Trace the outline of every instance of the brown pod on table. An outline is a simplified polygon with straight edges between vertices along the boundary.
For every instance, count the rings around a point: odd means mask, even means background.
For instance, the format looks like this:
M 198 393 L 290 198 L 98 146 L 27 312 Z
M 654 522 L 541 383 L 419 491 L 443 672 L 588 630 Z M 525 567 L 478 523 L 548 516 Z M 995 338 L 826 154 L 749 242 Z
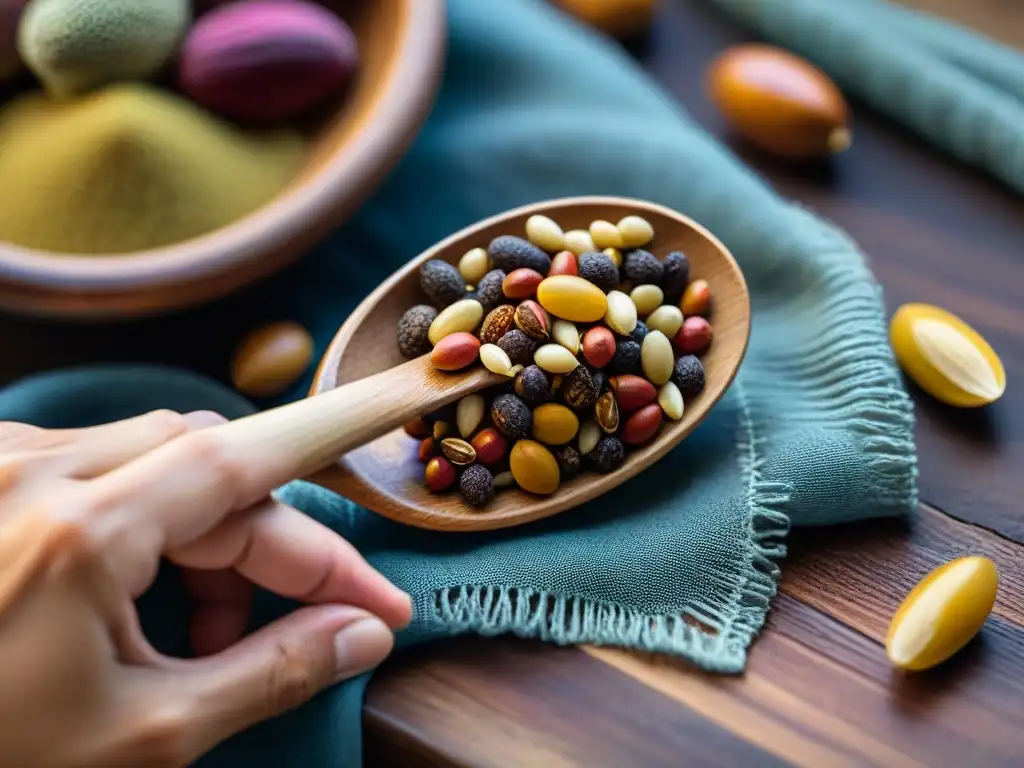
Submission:
M 758 148 L 789 159 L 814 159 L 842 152 L 850 146 L 849 107 L 840 90 L 826 74 L 803 59 L 778 48 L 762 44 L 749 44 L 730 47 L 712 63 L 707 78 L 710 97 L 732 128 Z

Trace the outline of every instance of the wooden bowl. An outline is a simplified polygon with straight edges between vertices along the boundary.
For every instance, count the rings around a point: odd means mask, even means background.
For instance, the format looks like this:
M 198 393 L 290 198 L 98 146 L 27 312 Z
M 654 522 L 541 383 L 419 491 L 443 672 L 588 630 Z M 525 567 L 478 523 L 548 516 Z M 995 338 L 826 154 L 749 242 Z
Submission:
M 308 163 L 294 181 L 276 198 L 248 216 L 200 238 L 149 251 L 109 256 L 62 254 L 26 249 L 0 242 L 0 308 L 16 312 L 71 318 L 103 318 L 152 314 L 211 300 L 275 271 L 301 255 L 344 221 L 371 193 L 407 148 L 433 103 L 439 84 L 445 50 L 445 0 L 318 0 L 338 12 L 351 25 L 360 46 L 360 70 L 352 87 L 309 128 L 314 137 Z
M 695 428 L 727 389 L 745 355 L 750 329 L 750 305 L 746 282 L 733 257 L 719 240 L 691 219 L 657 204 L 614 197 L 581 197 L 538 203 L 488 219 L 452 235 L 403 267 L 365 299 L 340 329 L 321 361 L 310 393 L 314 396 L 405 363 L 396 346 L 395 331 L 399 317 L 410 307 L 424 302 L 417 270 L 427 261 L 437 257 L 453 263 L 469 248 L 484 247 L 496 236 L 509 233 L 523 236 L 526 220 L 535 213 L 547 214 L 565 229 L 586 228 L 595 218 L 614 222 L 636 212 L 652 223 L 656 238 L 647 248 L 660 257 L 676 249 L 685 253 L 691 264 L 691 279 L 707 279 L 713 299 L 711 319 L 716 337 L 702 357 L 707 378 L 703 392 L 687 401 L 683 419 L 664 424 L 657 438 L 645 446 L 628 452 L 625 463 L 607 476 L 586 471 L 544 498 L 517 489 L 500 491 L 482 511 L 466 505 L 456 490 L 434 495 L 423 485 L 424 464 L 417 459 L 417 441 L 397 429 L 345 455 L 335 466 L 317 474 L 313 480 L 388 518 L 414 526 L 438 530 L 473 531 L 511 527 L 553 515 L 594 498 L 624 482 L 666 454 Z M 427 391 L 443 384 L 432 381 L 423 383 Z

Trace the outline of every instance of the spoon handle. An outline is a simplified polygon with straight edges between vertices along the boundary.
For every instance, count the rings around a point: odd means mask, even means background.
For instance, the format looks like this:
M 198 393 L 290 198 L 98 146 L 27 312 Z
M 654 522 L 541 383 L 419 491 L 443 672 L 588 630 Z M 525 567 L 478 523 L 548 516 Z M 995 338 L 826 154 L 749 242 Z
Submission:
M 414 417 L 428 413 L 497 382 L 501 378 L 479 367 L 460 373 L 447 373 L 436 370 L 426 355 L 388 370 L 305 399 L 251 415 L 214 428 L 230 450 L 240 451 L 243 456 L 252 456 L 259 466 L 280 467 L 281 457 L 286 456 L 287 473 L 292 477 L 309 475 L 331 465 L 343 454 L 391 431 Z

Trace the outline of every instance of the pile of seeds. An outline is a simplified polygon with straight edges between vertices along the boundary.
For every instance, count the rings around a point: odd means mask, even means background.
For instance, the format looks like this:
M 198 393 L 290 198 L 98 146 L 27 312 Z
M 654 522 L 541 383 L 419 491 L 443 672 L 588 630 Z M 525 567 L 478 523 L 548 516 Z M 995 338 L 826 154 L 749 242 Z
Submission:
M 564 231 L 547 216 L 532 216 L 526 223 L 526 239 L 511 235 L 496 236 L 486 248 L 473 248 L 462 257 L 457 267 L 437 259 L 424 264 L 419 277 L 428 302 L 408 309 L 398 323 L 398 344 L 403 355 L 410 358 L 429 353 L 434 367 L 447 371 L 463 370 L 479 361 L 490 371 L 508 376 L 510 381 L 404 425 L 406 433 L 420 440 L 419 457 L 426 464 L 425 481 L 431 492 L 443 492 L 457 485 L 467 504 L 484 507 L 499 489 L 514 486 L 545 496 L 586 468 L 607 474 L 622 465 L 628 449 L 645 445 L 658 434 L 664 419 L 681 420 L 685 401 L 704 389 L 704 368 L 698 356 L 711 345 L 710 290 L 705 279 L 690 280 L 688 258 L 678 250 L 659 258 L 646 249 L 655 237 L 651 224 L 639 216 L 627 216 L 616 224 L 595 220 L 588 230 Z

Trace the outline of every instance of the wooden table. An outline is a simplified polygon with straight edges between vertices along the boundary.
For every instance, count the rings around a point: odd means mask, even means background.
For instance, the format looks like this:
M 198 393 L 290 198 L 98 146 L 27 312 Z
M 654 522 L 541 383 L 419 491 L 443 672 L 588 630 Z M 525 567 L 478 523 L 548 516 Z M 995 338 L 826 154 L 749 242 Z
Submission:
M 831 171 L 809 174 L 736 149 L 782 191 L 849 230 L 871 256 L 873 268 L 884 286 L 889 310 L 906 301 L 925 299 L 957 312 L 988 338 L 1002 356 L 1011 386 L 1004 400 L 985 412 L 966 413 L 940 406 L 916 390 L 922 509 L 913 523 L 882 522 L 795 534 L 767 627 L 751 651 L 748 673 L 733 679 L 704 674 L 677 660 L 608 649 L 562 649 L 509 639 L 460 639 L 416 650 L 388 662 L 371 684 L 365 715 L 368 757 L 372 764 L 412 766 L 703 766 L 806 765 L 953 766 L 1024 765 L 1024 546 L 1024 390 L 1014 384 L 1024 380 L 1024 219 L 1019 199 L 995 183 L 948 160 L 903 131 L 857 106 L 854 147 Z M 893 610 L 915 581 L 934 565 L 967 552 L 994 557 L 1002 577 L 996 611 L 978 640 L 942 668 L 904 680 L 892 674 L 880 644 Z M 644 65 L 710 130 L 725 135 L 701 90 L 701 73 L 716 50 L 745 36 L 698 2 L 673 1 L 663 11 L 649 47 L 639 54 Z M 1024 11 L 1011 2 L 917 0 L 939 11 L 963 10 L 978 27 L 1024 44 Z
M 1024 356 L 1024 219 L 1019 198 L 985 177 L 956 165 L 858 104 L 854 146 L 831 170 L 810 173 L 774 163 L 738 147 L 737 151 L 787 195 L 799 200 L 850 231 L 870 255 L 891 309 L 904 301 L 925 300 L 951 309 L 979 329 L 1002 355 L 1011 385 L 1005 398 L 990 410 L 966 413 L 945 408 L 916 391 L 922 508 L 911 523 L 885 522 L 794 533 L 767 628 L 753 647 L 745 676 L 726 678 L 704 674 L 676 660 L 606 649 L 564 649 L 508 639 L 463 639 L 420 648 L 390 660 L 371 684 L 365 715 L 368 762 L 385 766 L 599 766 L 603 767 L 807 765 L 952 766 L 1024 765 L 1024 545 Z M 101 325 L 75 327 L 18 318 L 0 318 L 8 355 L 0 365 L 4 381 L 37 370 L 89 361 L 161 361 L 224 377 L 232 345 L 255 319 L 233 309 L 243 302 L 238 296 L 201 312 L 137 323 L 130 330 Z M 946 666 L 906 680 L 892 675 L 880 644 L 890 615 L 910 586 L 932 566 L 969 551 L 994 557 L 1003 579 L 996 611 L 978 640 Z M 650 44 L 639 56 L 646 67 L 710 130 L 725 135 L 702 90 L 701 74 L 716 50 L 745 36 L 696 0 L 667 0 Z M 979 28 L 1024 46 L 1024 9 L 1010 0 L 913 0 L 943 12 L 959 13 Z

